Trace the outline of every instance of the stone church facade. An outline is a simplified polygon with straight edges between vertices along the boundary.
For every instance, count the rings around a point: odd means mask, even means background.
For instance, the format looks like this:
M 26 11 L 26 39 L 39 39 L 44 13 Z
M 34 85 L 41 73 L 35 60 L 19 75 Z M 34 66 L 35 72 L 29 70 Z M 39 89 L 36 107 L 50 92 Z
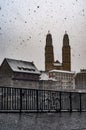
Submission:
M 47 34 L 46 39 L 45 54 L 45 71 L 47 71 L 47 72 L 54 69 L 58 70 L 62 70 L 71 71 L 71 49 L 69 43 L 69 37 L 67 33 L 65 32 L 63 39 L 62 55 L 62 62 L 61 64 L 58 60 L 54 61 L 54 53 L 52 41 L 52 35 L 49 33 Z

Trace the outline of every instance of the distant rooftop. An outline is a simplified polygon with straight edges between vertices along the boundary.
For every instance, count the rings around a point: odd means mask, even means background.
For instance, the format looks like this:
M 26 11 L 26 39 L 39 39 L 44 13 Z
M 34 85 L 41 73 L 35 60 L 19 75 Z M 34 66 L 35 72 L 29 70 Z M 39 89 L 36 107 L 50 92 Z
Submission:
M 56 72 L 65 73 L 74 74 L 75 72 L 70 71 L 58 70 L 54 70 L 56 69 L 49 71 L 50 72 Z
M 30 73 L 35 73 L 33 74 L 37 73 L 35 74 L 40 74 L 40 73 L 36 67 L 33 62 L 24 61 L 20 60 L 10 59 L 9 58 L 5 58 L 5 59 L 13 71 L 16 72 Z
M 57 59 L 54 63 L 54 66 L 62 66 L 62 65 Z
M 86 73 L 86 69 L 81 69 L 80 72 L 82 73 Z

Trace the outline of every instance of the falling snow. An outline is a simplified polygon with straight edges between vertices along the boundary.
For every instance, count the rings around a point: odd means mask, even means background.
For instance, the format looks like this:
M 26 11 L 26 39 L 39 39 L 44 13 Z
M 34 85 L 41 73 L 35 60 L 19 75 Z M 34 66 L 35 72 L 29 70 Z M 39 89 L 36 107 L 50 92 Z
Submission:
M 29 0 L 31 1 L 26 0 L 26 2 L 24 1 L 18 0 L 20 1 L 14 0 L 9 0 L 11 1 L 7 0 L 5 2 L 2 0 L 0 2 L 0 54 L 0 63 L 2 62 L 3 58 L 7 57 L 27 60 L 34 61 L 39 69 L 44 69 L 44 50 L 45 46 L 46 36 L 49 29 L 52 36 L 55 55 L 55 59 L 60 59 L 61 61 L 61 55 L 63 36 L 65 32 L 66 29 L 68 33 L 70 41 L 72 56 L 71 61 L 72 59 L 72 69 L 74 70 L 78 70 L 82 68 L 86 68 L 86 62 L 84 59 L 86 55 L 86 45 L 85 47 L 86 41 L 86 35 L 85 37 L 86 31 L 86 1 L 84 0 L 68 0 L 70 1 L 64 0 L 53 0 L 55 1 L 49 0 L 43 0 L 45 1 L 40 0 L 34 1 Z M 77 67 L 76 65 L 77 62 Z

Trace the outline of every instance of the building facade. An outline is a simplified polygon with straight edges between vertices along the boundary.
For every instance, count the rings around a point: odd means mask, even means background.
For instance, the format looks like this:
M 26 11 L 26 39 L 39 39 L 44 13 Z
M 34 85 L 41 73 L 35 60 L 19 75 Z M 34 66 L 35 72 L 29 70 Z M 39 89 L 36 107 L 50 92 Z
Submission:
M 40 77 L 40 73 L 36 67 L 33 62 L 30 62 L 18 60 L 5 58 L 2 63 L 0 69 L 0 86 L 17 87 L 23 87 L 28 86 L 33 83 L 35 82 L 36 84 L 37 82 L 38 81 Z
M 49 71 L 53 69 L 60 70 L 64 70 L 71 71 L 71 49 L 69 43 L 69 37 L 67 33 L 65 32 L 63 39 L 62 55 L 62 62 L 61 64 L 58 60 L 54 61 L 54 54 L 52 40 L 52 35 L 49 33 L 47 34 L 46 39 L 45 54 L 45 71 Z
M 56 80 L 60 85 L 62 89 L 68 88 L 69 89 L 75 89 L 75 81 L 74 76 L 75 78 L 75 73 L 73 72 L 61 70 L 53 70 L 49 71 L 49 78 L 52 78 Z
M 70 86 L 68 87 L 62 86 L 62 82 L 60 82 L 60 81 L 56 79 L 55 78 L 55 81 L 53 77 L 49 77 L 49 74 L 47 72 L 43 71 L 44 72 L 38 71 L 38 70 L 34 64 L 33 62 L 30 62 L 18 60 L 5 58 L 2 63 L 0 69 L 0 87 L 6 87 L 23 88 L 35 89 L 48 90 L 56 90 L 68 88 L 71 89 L 72 89 L 72 85 L 71 88 L 70 87 Z M 59 77 L 58 78 L 59 80 Z
M 86 70 L 85 69 L 81 69 L 80 72 L 77 73 L 75 79 L 76 90 L 77 89 L 86 89 Z

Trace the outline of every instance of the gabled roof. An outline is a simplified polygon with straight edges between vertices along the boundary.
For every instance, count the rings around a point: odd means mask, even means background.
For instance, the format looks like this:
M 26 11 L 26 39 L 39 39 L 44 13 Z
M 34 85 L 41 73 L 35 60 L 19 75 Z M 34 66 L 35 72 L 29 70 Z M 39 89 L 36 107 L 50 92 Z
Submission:
M 56 63 L 60 63 L 57 59 L 55 62 Z
M 62 66 L 62 65 L 57 59 L 54 63 L 54 66 Z
M 20 60 L 11 59 L 7 58 L 3 59 L 6 60 L 12 70 L 12 71 L 16 72 L 29 73 L 40 74 L 40 73 L 36 67 L 33 62 L 24 61 Z M 4 61 L 3 60 L 3 62 L 4 62 Z

